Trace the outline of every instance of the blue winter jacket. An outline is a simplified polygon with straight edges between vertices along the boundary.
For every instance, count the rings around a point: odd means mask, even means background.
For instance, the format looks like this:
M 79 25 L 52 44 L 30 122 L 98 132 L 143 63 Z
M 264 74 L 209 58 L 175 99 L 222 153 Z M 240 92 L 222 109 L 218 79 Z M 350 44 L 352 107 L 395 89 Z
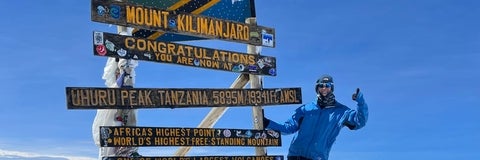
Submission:
M 292 117 L 283 124 L 281 124 L 271 121 L 266 128 L 278 131 L 285 135 L 296 133 L 290 145 L 288 156 L 300 156 L 314 160 L 328 160 L 330 150 L 335 140 L 341 129 L 345 126 L 353 130 L 359 129 L 365 126 L 368 116 L 368 108 L 366 103 L 361 104 L 357 104 L 357 110 L 353 110 L 340 103 L 336 102 L 334 106 L 328 106 L 322 109 L 317 104 L 317 99 L 296 109 Z

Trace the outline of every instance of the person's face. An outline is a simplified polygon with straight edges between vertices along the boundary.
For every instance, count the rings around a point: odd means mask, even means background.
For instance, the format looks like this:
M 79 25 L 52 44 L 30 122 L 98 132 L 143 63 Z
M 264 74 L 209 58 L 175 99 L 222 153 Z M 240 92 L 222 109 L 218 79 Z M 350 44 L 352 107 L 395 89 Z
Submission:
M 322 96 L 326 96 L 327 94 L 331 92 L 331 84 L 329 83 L 320 83 L 320 86 L 319 84 L 317 89 L 318 93 L 322 95 Z

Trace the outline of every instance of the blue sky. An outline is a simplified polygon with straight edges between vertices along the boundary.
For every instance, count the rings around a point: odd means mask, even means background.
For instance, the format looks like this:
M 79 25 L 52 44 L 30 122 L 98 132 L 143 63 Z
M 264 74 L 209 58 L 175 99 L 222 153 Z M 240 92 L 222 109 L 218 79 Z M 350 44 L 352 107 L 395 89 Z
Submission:
M 330 159 L 341 160 L 367 159 L 372 160 L 428 159 L 445 160 L 449 159 L 468 160 L 480 158 L 480 126 L 478 118 L 480 111 L 480 20 L 480 1 L 474 0 L 316 0 L 287 0 L 283 1 L 256 0 L 258 25 L 276 28 L 276 48 L 262 48 L 262 55 L 277 57 L 277 77 L 264 77 L 264 88 L 302 87 L 303 101 L 307 103 L 315 98 L 313 84 L 320 75 L 327 73 L 334 77 L 336 99 L 354 109 L 355 104 L 350 98 L 355 88 L 360 87 L 369 106 L 370 115 L 366 127 L 357 131 L 343 129 L 332 149 Z M 91 136 L 91 127 L 96 110 L 66 110 L 65 87 L 104 87 L 102 76 L 106 58 L 92 55 L 92 30 L 115 33 L 116 27 L 90 21 L 90 0 L 64 1 L 60 0 L 40 1 L 19 1 L 0 1 L 1 11 L 0 45 L 2 52 L 0 101 L 0 119 L 3 123 L 0 132 L 0 159 L 8 157 L 35 157 L 55 159 L 95 159 L 98 153 Z M 136 87 L 151 88 L 227 88 L 237 76 L 236 73 L 141 61 L 137 69 Z M 149 109 L 139 110 L 138 125 L 156 127 L 196 127 L 211 108 L 189 109 Z M 251 107 L 231 107 L 216 124 L 214 128 L 252 128 Z M 196 147 L 188 155 L 217 155 L 221 153 L 235 155 L 254 155 L 253 148 L 238 148 Z M 246 45 L 216 40 L 203 41 L 187 42 L 187 44 L 242 52 L 246 52 Z M 286 120 L 298 105 L 265 106 L 266 117 L 279 122 Z M 177 148 L 148 147 L 139 149 L 142 155 L 172 155 Z M 292 136 L 283 136 L 282 147 L 268 147 L 268 154 L 286 154 Z

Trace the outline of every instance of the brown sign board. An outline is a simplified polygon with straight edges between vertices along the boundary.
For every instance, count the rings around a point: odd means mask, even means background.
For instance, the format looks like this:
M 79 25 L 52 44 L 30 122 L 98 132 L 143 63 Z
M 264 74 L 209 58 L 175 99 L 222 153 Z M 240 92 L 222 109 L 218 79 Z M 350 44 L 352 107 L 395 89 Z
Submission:
M 161 63 L 177 64 L 186 66 L 220 70 L 232 72 L 261 75 L 276 76 L 276 61 L 275 57 L 266 56 L 235 52 L 208 48 L 194 46 L 163 41 L 151 40 L 135 37 L 102 32 L 93 32 L 93 49 L 94 55 L 99 56 L 116 57 L 120 58 L 142 60 Z
M 146 156 L 131 158 L 133 157 L 103 157 L 102 160 L 284 160 L 284 157 L 281 155 L 269 155 L 267 156 L 172 156 L 158 157 Z
M 181 128 L 159 127 L 139 127 L 117 126 L 100 126 L 100 142 L 102 147 L 140 146 L 256 146 L 260 147 L 269 146 L 281 146 L 281 135 L 279 132 L 272 130 L 235 129 L 202 128 Z
M 274 88 L 252 89 L 219 89 L 191 88 L 187 89 L 183 88 L 103 88 L 81 87 L 66 87 L 66 96 L 68 109 L 126 109 L 149 108 L 177 108 L 200 107 L 213 107 L 236 106 L 259 106 L 289 104 L 302 104 L 301 88 Z
M 273 28 L 266 27 L 237 22 L 237 21 L 224 20 L 197 14 L 190 14 L 183 12 L 169 11 L 162 9 L 125 2 L 120 2 L 113 0 L 92 0 L 91 11 L 91 20 L 96 22 L 112 24 L 154 31 L 162 31 L 198 37 L 224 40 L 234 42 L 250 44 L 258 46 L 275 47 L 275 32 Z

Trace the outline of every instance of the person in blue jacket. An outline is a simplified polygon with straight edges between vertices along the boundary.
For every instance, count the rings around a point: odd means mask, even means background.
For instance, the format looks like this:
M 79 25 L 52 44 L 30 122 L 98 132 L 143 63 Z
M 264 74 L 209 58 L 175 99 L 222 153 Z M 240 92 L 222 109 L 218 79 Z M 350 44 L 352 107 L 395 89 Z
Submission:
M 264 117 L 264 128 L 278 131 L 285 135 L 296 133 L 290 145 L 287 160 L 328 160 L 330 150 L 340 131 L 345 126 L 352 130 L 356 130 L 365 126 L 368 118 L 368 108 L 361 92 L 357 89 L 356 93 L 353 94 L 352 99 L 357 102 L 357 109 L 353 110 L 335 100 L 333 78 L 328 75 L 324 75 L 316 81 L 315 89 L 318 97 L 313 101 L 303 105 L 296 109 L 293 115 L 285 122 L 281 124 Z

